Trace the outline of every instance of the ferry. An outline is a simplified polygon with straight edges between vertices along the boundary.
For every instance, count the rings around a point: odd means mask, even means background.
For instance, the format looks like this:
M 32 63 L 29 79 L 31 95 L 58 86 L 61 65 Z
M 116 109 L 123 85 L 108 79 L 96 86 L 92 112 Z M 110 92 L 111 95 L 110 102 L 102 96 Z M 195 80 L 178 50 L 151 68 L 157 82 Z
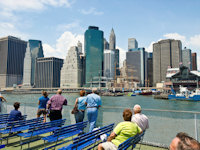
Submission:
M 180 92 L 178 93 L 175 92 L 173 88 L 171 88 L 172 94 L 168 95 L 168 99 L 170 100 L 172 99 L 179 100 L 183 100 L 196 101 L 200 101 L 200 89 L 198 88 L 194 89 L 196 90 L 192 92 L 187 89 L 187 87 L 181 87 L 180 85 Z

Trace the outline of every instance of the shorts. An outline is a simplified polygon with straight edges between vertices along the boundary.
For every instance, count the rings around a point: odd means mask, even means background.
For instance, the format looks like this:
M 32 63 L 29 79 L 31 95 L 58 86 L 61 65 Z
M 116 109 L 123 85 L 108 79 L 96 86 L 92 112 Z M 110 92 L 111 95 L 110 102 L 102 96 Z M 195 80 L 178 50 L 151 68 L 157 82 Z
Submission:
M 103 150 L 117 150 L 117 146 L 115 145 L 111 142 L 105 142 L 101 144 L 103 145 L 101 146 L 105 149 Z
M 48 112 L 44 109 L 38 109 L 37 114 L 38 115 L 44 114 L 45 116 L 47 113 Z

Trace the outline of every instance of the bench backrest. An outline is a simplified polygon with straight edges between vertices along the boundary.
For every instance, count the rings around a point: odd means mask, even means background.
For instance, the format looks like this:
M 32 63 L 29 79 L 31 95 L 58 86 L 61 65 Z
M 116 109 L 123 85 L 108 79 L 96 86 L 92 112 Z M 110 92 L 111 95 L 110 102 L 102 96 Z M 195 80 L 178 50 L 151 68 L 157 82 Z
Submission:
M 74 124 L 62 127 L 59 129 L 55 130 L 54 135 L 57 136 L 61 134 L 65 134 L 73 131 L 79 130 L 83 130 L 87 125 L 88 121 L 84 121 L 86 122 L 81 122 Z
M 143 133 L 135 135 L 134 137 L 131 137 L 122 143 L 118 146 L 118 150 L 125 150 L 129 148 L 130 146 L 134 146 L 135 144 L 139 143 L 139 142 L 143 137 L 145 133 L 145 130 Z
M 10 115 L 6 116 L 5 116 L 1 118 L 0 123 L 1 124 L 14 121 L 11 117 L 10 119 Z M 27 116 L 28 115 L 24 115 L 21 117 L 17 119 L 19 120 L 26 120 Z

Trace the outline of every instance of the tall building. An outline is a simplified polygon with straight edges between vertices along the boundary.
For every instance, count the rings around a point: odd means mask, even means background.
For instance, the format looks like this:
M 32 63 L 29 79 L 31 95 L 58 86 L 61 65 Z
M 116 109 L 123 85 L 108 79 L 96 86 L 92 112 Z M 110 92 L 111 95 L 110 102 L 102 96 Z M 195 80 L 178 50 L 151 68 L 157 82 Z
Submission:
M 151 87 L 153 86 L 153 54 L 152 53 L 148 53 L 147 64 L 147 81 L 146 86 Z
M 59 87 L 60 85 L 60 72 L 63 65 L 63 59 L 61 59 L 53 57 L 48 57 L 46 58 L 37 58 L 36 61 L 36 66 L 35 83 L 35 87 L 38 88 L 48 88 Z
M 182 51 L 182 62 L 184 66 L 188 67 L 188 69 L 192 70 L 192 60 L 191 49 L 187 49 L 186 46 Z
M 27 42 L 20 39 L 12 36 L 7 36 L 9 37 L 4 37 L 0 39 L 0 68 L 1 66 L 0 73 L 0 87 L 12 87 L 15 83 L 15 85 L 22 84 L 23 74 L 24 60 L 27 44 Z
M 116 48 L 116 39 L 113 27 L 110 34 L 109 43 L 109 49 L 112 50 Z
M 30 46 L 28 42 L 27 45 L 24 61 L 24 65 L 23 78 L 23 87 L 26 88 L 31 88 L 31 55 Z
M 145 82 L 147 75 L 146 77 L 146 72 L 147 66 L 146 68 L 147 62 L 147 53 L 145 52 L 145 48 L 138 48 L 138 49 L 133 51 L 129 50 L 130 51 L 126 52 L 126 59 L 127 71 L 127 75 L 130 80 L 131 78 L 135 81 L 138 81 L 140 84 L 140 86 L 145 86 L 145 84 L 146 80 Z
M 86 64 L 86 86 L 90 86 L 90 84 L 92 81 L 94 77 L 98 77 L 103 75 L 103 66 L 104 54 L 103 56 L 104 46 L 103 31 L 99 30 L 99 28 L 94 26 L 89 26 L 88 31 L 87 29 L 84 36 L 85 40 L 85 46 Z
M 114 79 L 115 75 L 115 51 L 113 50 L 105 50 L 104 53 L 104 75 L 105 77 Z
M 192 53 L 192 70 L 197 70 L 197 54 L 196 53 Z
M 104 39 L 104 50 L 109 49 L 109 44 L 105 38 Z
M 160 83 L 162 81 L 166 81 L 166 78 L 167 68 L 179 68 L 180 62 L 182 62 L 182 44 L 180 40 L 176 40 L 169 39 L 165 40 L 162 40 L 158 42 L 153 44 L 153 83 L 155 87 L 156 83 Z
M 118 76 L 120 75 L 119 62 L 119 56 L 120 58 L 119 53 L 119 49 L 115 49 L 114 51 L 115 55 L 115 61 L 114 66 L 115 64 L 115 71 L 116 69 L 115 73 L 117 77 Z
M 74 46 L 70 48 L 67 55 L 62 68 L 61 71 L 61 80 L 60 87 L 65 88 L 74 88 L 81 87 L 82 81 L 81 83 L 82 71 L 81 59 L 80 59 L 78 47 Z
M 138 43 L 136 39 L 134 38 L 129 38 L 128 41 L 128 50 L 135 49 L 137 50 L 138 46 Z
M 35 81 L 35 70 L 36 62 L 36 58 L 44 57 L 42 43 L 40 40 L 29 40 L 28 42 L 30 47 L 31 55 L 31 62 L 32 60 L 31 65 L 31 84 L 33 87 L 35 83 L 34 79 Z
M 82 48 L 82 44 L 79 40 L 77 44 L 78 50 L 78 51 L 80 54 L 83 53 Z

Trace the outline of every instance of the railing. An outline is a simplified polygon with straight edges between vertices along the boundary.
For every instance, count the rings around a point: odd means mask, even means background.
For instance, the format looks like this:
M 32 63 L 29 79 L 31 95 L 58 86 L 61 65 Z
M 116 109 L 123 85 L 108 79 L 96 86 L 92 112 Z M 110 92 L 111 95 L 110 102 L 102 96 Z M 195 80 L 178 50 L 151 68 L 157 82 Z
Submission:
M 150 144 L 160 146 L 167 147 L 171 141 L 176 135 L 179 132 L 185 132 L 192 136 L 196 139 L 199 140 L 199 136 L 200 120 L 200 112 L 190 111 L 181 111 L 171 110 L 149 109 L 143 109 L 142 112 L 146 115 L 148 116 L 149 120 L 150 127 L 146 132 L 144 138 L 144 142 Z M 102 106 L 99 110 L 97 125 L 98 126 L 108 125 L 109 124 L 114 122 L 116 126 L 119 122 L 123 121 L 122 113 L 125 108 L 125 107 Z M 22 114 L 26 114 L 28 117 L 28 119 L 36 117 L 37 109 L 37 103 L 21 103 L 20 110 Z M 74 115 L 71 114 L 71 109 L 72 111 L 73 105 L 71 104 L 63 107 L 63 112 L 62 110 L 63 118 L 67 118 L 66 123 L 66 124 L 70 124 L 75 123 Z M 7 102 L 9 103 L 3 103 L 2 108 L 2 112 L 0 113 L 9 113 L 13 108 L 12 103 Z M 87 116 L 85 114 L 85 120 L 87 120 Z

